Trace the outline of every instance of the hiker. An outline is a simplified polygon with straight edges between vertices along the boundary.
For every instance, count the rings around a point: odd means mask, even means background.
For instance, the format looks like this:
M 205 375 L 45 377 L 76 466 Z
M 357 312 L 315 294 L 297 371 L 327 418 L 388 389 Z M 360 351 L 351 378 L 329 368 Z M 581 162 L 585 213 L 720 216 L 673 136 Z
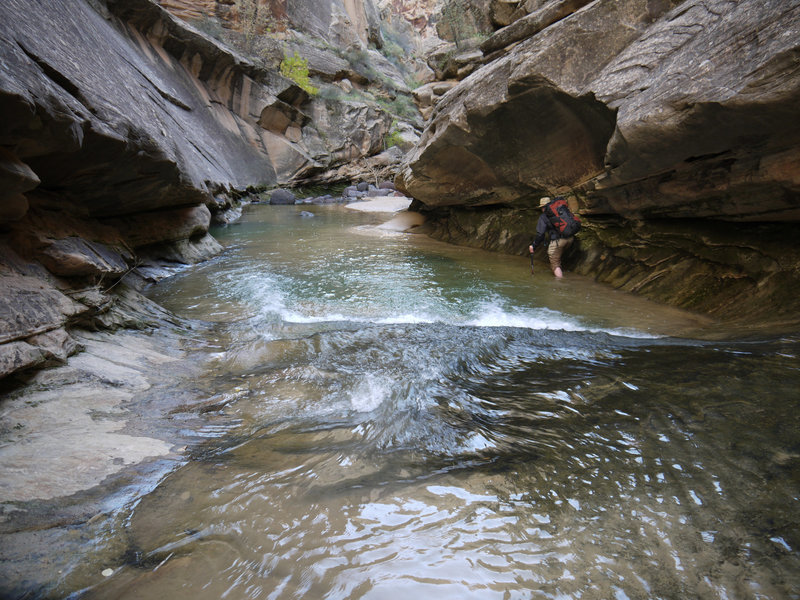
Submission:
M 547 251 L 552 271 L 556 278 L 562 278 L 561 258 L 565 250 L 573 243 L 574 235 L 580 227 L 580 219 L 571 213 L 564 198 L 559 196 L 552 200 L 548 197 L 540 198 L 539 207 L 542 211 L 537 223 L 536 236 L 529 247 L 531 255 L 531 262 L 533 266 L 533 254 L 535 250 L 545 239 L 545 235 L 549 233 L 549 239 Z

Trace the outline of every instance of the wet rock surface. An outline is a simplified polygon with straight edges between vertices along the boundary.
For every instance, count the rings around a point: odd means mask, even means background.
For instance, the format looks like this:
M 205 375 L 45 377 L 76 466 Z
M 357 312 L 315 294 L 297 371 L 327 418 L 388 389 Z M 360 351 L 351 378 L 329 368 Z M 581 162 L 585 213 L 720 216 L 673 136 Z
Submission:
M 783 314 L 797 313 L 797 256 L 792 243 L 800 216 L 799 110 L 800 82 L 795 64 L 800 30 L 800 5 L 795 2 L 605 2 L 528 2 L 510 23 L 481 44 L 489 62 L 433 103 L 429 98 L 431 117 L 415 151 L 410 154 L 396 179 L 400 190 L 420 201 L 419 209 L 429 213 L 428 228 L 440 239 L 519 254 L 524 253 L 536 220 L 539 196 L 568 194 L 584 218 L 583 249 L 576 247 L 571 268 L 606 282 L 667 302 L 716 314 L 741 316 L 764 304 Z M 615 231 L 613 243 L 607 236 L 609 227 Z
M 115 301 L 116 282 L 153 281 L 180 267 L 213 257 L 221 248 L 208 233 L 209 225 L 229 223 L 240 215 L 242 191 L 266 189 L 298 179 L 334 179 L 363 171 L 348 165 L 381 151 L 392 121 L 388 113 L 360 102 L 331 102 L 313 97 L 275 71 L 259 66 L 178 19 L 151 0 L 110 0 L 103 2 L 30 3 L 14 0 L 0 6 L 0 45 L 5 67 L 0 74 L 0 109 L 6 117 L 0 127 L 0 272 L 7 283 L 0 310 L 5 329 L 0 340 L 0 375 L 62 361 L 75 347 L 33 337 L 80 326 L 116 326 L 102 316 Z M 327 15 L 311 15 L 310 7 L 295 6 L 297 20 L 309 27 L 323 27 L 327 35 L 366 42 L 376 36 L 376 15 L 371 4 L 349 6 L 351 21 L 341 3 L 332 2 Z M 206 10 L 212 3 L 169 3 L 169 7 L 191 19 Z M 227 4 L 217 16 L 234 18 Z
M 4 577 L 0 589 L 2 597 L 23 597 L 31 594 L 58 595 L 58 586 L 94 552 L 86 548 L 87 540 L 103 538 L 103 531 L 115 524 L 119 509 L 149 491 L 161 478 L 185 462 L 187 452 L 226 426 L 216 422 L 213 407 L 201 413 L 196 392 L 176 393 L 172 385 L 178 375 L 190 381 L 199 364 L 186 353 L 186 334 L 194 325 L 177 320 L 132 293 L 129 308 L 151 324 L 151 329 L 122 332 L 81 332 L 72 334 L 84 351 L 67 359 L 62 366 L 39 371 L 14 385 L 4 380 L 0 419 L 0 551 Z M 120 561 L 134 560 L 123 546 L 118 552 Z M 99 543 L 94 551 L 109 550 L 106 544 Z M 210 404 L 221 399 L 206 399 Z

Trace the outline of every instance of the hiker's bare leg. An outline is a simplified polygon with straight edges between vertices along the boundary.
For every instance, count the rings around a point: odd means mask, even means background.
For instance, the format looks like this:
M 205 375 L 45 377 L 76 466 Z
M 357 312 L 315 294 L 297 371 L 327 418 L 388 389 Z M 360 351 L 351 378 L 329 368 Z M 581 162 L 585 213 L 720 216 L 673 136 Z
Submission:
M 571 245 L 573 238 L 570 237 L 556 240 L 551 243 L 548 248 L 548 255 L 553 273 L 556 278 L 563 278 L 563 273 L 561 265 L 561 258 L 565 249 Z

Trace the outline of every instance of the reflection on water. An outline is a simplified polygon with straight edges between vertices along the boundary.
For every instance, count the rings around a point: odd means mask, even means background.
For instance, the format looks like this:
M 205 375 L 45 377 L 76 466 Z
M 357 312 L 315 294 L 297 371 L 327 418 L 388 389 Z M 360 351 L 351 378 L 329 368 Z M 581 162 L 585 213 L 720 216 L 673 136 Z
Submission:
M 78 595 L 89 598 L 800 598 L 799 531 L 800 463 L 797 338 L 730 342 L 703 341 L 701 320 L 618 294 L 574 276 L 558 283 L 542 272 L 531 278 L 526 260 L 443 246 L 418 237 L 376 231 L 373 216 L 320 206 L 314 219 L 301 219 L 295 207 L 252 207 L 243 221 L 218 236 L 230 247 L 225 256 L 157 286 L 151 294 L 180 314 L 211 322 L 197 341 L 198 359 L 207 361 L 207 378 L 191 383 L 204 392 L 198 401 L 226 434 L 198 445 L 191 460 L 135 505 L 114 536 L 124 541 L 125 551 L 97 558 L 114 565 L 115 574 Z

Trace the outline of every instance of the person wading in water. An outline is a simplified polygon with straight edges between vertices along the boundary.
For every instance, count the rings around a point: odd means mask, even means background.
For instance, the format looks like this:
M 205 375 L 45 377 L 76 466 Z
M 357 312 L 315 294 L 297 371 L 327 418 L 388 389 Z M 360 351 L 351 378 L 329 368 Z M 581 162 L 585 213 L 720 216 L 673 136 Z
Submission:
M 537 222 L 536 235 L 529 247 L 529 251 L 531 255 L 531 271 L 533 275 L 533 254 L 538 246 L 545 240 L 545 236 L 549 233 L 549 241 L 547 251 L 552 271 L 556 278 L 563 278 L 561 259 L 564 252 L 574 241 L 574 235 L 580 228 L 580 219 L 571 213 L 564 198 L 559 196 L 552 200 L 548 196 L 540 199 L 539 208 L 543 210 Z

